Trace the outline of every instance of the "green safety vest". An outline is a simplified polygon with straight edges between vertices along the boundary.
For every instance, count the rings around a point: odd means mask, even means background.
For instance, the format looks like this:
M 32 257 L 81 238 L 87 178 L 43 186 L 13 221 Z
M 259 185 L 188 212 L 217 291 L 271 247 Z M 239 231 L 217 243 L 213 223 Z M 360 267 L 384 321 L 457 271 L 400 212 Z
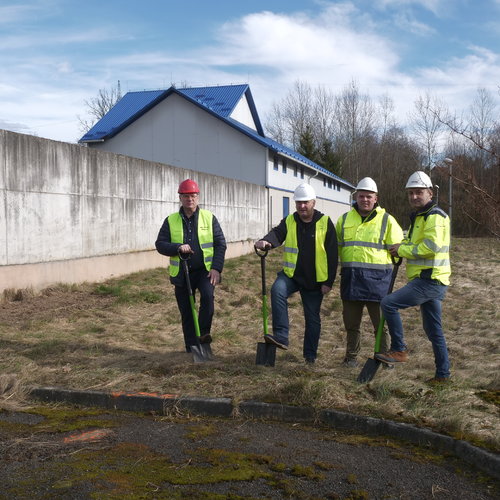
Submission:
M 199 209 L 198 213 L 197 230 L 198 239 L 203 255 L 203 260 L 207 271 L 210 271 L 214 254 L 213 231 L 213 215 L 209 210 Z M 172 243 L 177 243 L 184 244 L 184 238 L 182 215 L 178 212 L 171 215 L 167 218 L 170 230 L 171 238 Z M 180 260 L 179 256 L 171 256 L 170 261 L 169 272 L 171 277 L 177 276 L 179 272 Z
M 329 217 L 324 215 L 316 222 L 315 229 L 315 256 L 316 282 L 325 282 L 328 278 L 328 265 L 325 244 L 327 230 Z M 283 270 L 288 277 L 292 278 L 295 271 L 299 252 L 297 240 L 297 225 L 293 213 L 286 217 L 287 234 L 284 245 L 284 253 Z
M 389 245 L 400 243 L 403 238 L 403 232 L 396 220 L 380 207 L 375 208 L 376 214 L 373 218 L 366 217 L 364 222 L 356 209 L 352 209 L 337 220 L 336 228 L 341 266 L 345 268 L 349 267 L 379 270 L 392 269 L 393 264 L 388 249 Z
M 433 269 L 429 278 L 437 280 L 444 285 L 449 285 L 451 272 L 449 250 L 450 252 L 450 220 L 447 214 L 434 204 L 426 213 L 418 214 L 413 223 L 408 238 L 404 240 L 398 250 L 398 255 L 406 259 L 406 272 L 409 280 L 420 277 L 423 270 Z

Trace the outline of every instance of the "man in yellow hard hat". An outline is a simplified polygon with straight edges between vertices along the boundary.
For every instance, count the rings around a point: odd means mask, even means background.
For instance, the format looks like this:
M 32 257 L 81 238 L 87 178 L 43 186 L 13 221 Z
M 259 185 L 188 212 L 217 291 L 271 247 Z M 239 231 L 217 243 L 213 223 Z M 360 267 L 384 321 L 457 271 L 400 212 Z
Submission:
M 347 335 L 346 353 L 343 362 L 345 367 L 358 367 L 357 357 L 360 351 L 360 329 L 364 307 L 368 310 L 375 334 L 380 320 L 380 302 L 388 292 L 393 267 L 390 254 L 388 250 L 389 246 L 400 242 L 403 238 L 403 231 L 393 216 L 389 215 L 378 203 L 378 189 L 374 179 L 365 176 L 356 186 L 355 203 L 350 211 L 344 214 L 337 220 L 336 228 L 341 268 L 341 297 L 343 305 L 343 320 Z M 389 344 L 389 336 L 385 331 L 381 340 L 381 350 L 386 351 Z
M 303 355 L 307 363 L 312 363 L 316 360 L 321 328 L 320 309 L 323 298 L 331 289 L 336 275 L 338 257 L 335 230 L 330 218 L 315 209 L 316 197 L 314 189 L 307 183 L 298 185 L 294 192 L 296 211 L 286 217 L 264 237 L 254 244 L 257 249 L 264 250 L 278 247 L 284 243 L 284 255 L 283 270 L 279 272 L 271 290 L 272 322 L 273 335 L 265 335 L 265 341 L 282 349 L 287 349 L 289 341 L 288 297 L 297 292 L 300 293 L 304 310 L 305 328 L 303 347 Z
M 196 345 L 196 333 L 189 296 L 183 269 L 180 265 L 179 253 L 191 255 L 188 261 L 189 276 L 193 292 L 199 289 L 200 297 L 199 318 L 200 336 L 200 342 L 209 344 L 212 340 L 211 327 L 214 310 L 214 288 L 220 281 L 220 276 L 223 269 L 226 247 L 225 237 L 217 219 L 212 213 L 199 207 L 199 186 L 194 180 L 186 179 L 180 183 L 178 190 L 179 198 L 181 205 L 180 210 L 166 218 L 160 230 L 155 244 L 159 253 L 170 257 L 169 273 L 171 282 L 175 287 L 175 295 L 181 316 L 186 351 L 190 353 L 190 346 Z
M 450 264 L 450 218 L 433 200 L 433 192 L 431 179 L 425 172 L 417 171 L 410 176 L 406 185 L 408 200 L 413 211 L 410 217 L 410 226 L 407 237 L 400 243 L 388 247 L 391 255 L 406 258 L 406 271 L 409 282 L 402 288 L 384 298 L 380 304 L 388 326 L 391 339 L 391 346 L 389 352 L 376 354 L 376 358 L 385 363 L 397 363 L 409 361 L 408 350 L 404 339 L 403 328 L 399 310 L 414 306 L 420 307 L 424 330 L 432 345 L 435 364 L 435 375 L 427 382 L 434 383 L 448 382 L 450 378 L 450 366 L 447 347 L 441 321 L 442 302 L 450 282 L 451 269 Z

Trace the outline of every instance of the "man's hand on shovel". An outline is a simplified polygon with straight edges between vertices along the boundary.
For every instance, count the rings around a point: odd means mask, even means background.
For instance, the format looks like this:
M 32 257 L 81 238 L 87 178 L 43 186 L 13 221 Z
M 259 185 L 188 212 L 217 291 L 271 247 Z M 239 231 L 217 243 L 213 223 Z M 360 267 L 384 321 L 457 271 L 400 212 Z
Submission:
M 258 240 L 254 245 L 254 247 L 258 250 L 265 251 L 263 250 L 268 250 L 272 247 L 271 243 L 265 240 Z
M 179 246 L 178 251 L 179 254 L 193 254 L 194 252 L 191 248 L 189 244 L 183 244 Z

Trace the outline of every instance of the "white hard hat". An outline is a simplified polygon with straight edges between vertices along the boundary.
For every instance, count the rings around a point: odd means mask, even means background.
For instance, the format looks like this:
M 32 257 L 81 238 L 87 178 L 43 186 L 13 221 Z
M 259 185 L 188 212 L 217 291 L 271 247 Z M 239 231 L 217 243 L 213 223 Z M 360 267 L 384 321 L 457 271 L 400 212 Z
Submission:
M 405 187 L 406 189 L 413 188 L 428 188 L 432 189 L 432 182 L 429 176 L 425 172 L 421 171 L 416 171 L 409 177 L 407 183 Z
M 378 189 L 376 184 L 374 180 L 373 179 L 369 177 L 364 177 L 366 178 L 361 179 L 357 185 L 356 187 L 356 191 L 368 191 L 376 193 L 378 193 Z
M 316 194 L 312 186 L 306 183 L 302 183 L 295 188 L 294 194 L 294 198 L 293 196 L 294 201 L 308 201 L 316 199 Z

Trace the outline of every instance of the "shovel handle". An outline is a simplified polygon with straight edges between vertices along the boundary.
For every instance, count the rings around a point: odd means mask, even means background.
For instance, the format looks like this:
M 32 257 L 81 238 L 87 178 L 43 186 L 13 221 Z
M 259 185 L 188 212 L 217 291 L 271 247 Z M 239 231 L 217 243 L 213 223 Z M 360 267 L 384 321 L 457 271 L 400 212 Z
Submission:
M 265 250 L 261 250 L 254 246 L 255 253 L 259 256 L 259 257 L 264 258 L 267 256 L 269 250 L 267 247 Z
M 268 313 L 267 301 L 266 288 L 266 278 L 265 259 L 268 253 L 269 249 L 261 250 L 254 246 L 255 253 L 260 257 L 261 262 L 262 298 L 262 313 L 263 321 L 264 335 L 268 335 L 268 327 L 267 323 Z
M 179 257 L 182 262 L 186 283 L 188 289 L 190 306 L 191 308 L 196 335 L 198 343 L 199 344 L 200 331 L 199 322 L 195 306 L 194 297 L 191 285 L 189 274 L 189 270 L 187 261 L 189 260 L 191 254 L 184 254 L 188 256 L 183 258 L 181 253 L 179 253 Z
M 390 283 L 387 294 L 388 295 L 392 293 L 398 272 L 399 267 L 401 264 L 403 259 L 400 257 L 396 258 L 391 255 L 391 259 L 393 264 L 393 269 Z M 379 352 L 382 338 L 385 321 L 383 314 L 381 314 L 379 323 L 376 334 L 375 349 L 375 353 Z

